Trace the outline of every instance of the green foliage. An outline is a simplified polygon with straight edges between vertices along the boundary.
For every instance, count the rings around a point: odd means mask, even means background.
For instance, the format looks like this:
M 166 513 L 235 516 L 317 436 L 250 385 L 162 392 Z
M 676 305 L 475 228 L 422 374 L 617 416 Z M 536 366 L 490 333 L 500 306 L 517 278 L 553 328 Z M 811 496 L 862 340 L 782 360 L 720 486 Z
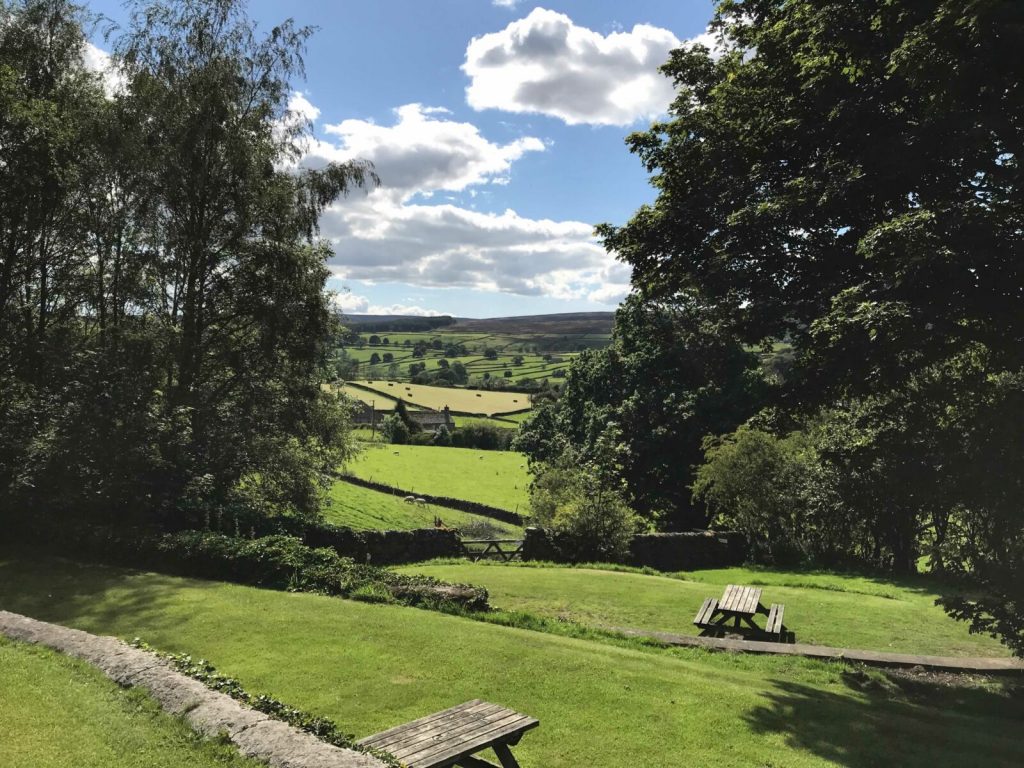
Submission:
M 211 509 L 249 503 L 277 513 L 316 515 L 328 474 L 350 451 L 344 406 L 320 386 L 331 370 L 326 355 L 339 330 L 324 291 L 328 245 L 316 235 L 319 212 L 350 190 L 377 180 L 368 164 L 355 161 L 314 171 L 289 170 L 297 140 L 309 127 L 287 112 L 295 77 L 302 75 L 301 51 L 311 31 L 286 22 L 261 38 L 238 0 L 135 3 L 132 19 L 115 42 L 115 60 L 125 84 L 109 95 L 83 63 L 85 11 L 65 0 L 23 0 L 0 4 L 0 254 L 0 432 L 0 498 L 4 509 L 146 523 L 193 523 Z
M 718 440 L 709 438 L 705 445 L 706 462 L 698 469 L 693 489 L 695 495 L 706 503 L 712 527 L 740 531 L 745 535 L 751 556 L 758 561 L 782 564 L 811 560 L 820 553 L 810 544 L 813 528 L 806 509 L 804 484 L 813 463 L 806 458 L 803 435 L 798 433 L 788 439 L 779 439 L 768 433 L 743 426 L 733 434 Z
M 527 453 L 534 462 L 549 462 L 562 454 L 568 446 L 574 446 L 587 461 L 599 457 L 601 442 L 611 439 L 616 449 L 600 460 L 614 461 L 618 477 L 624 482 L 627 501 L 645 518 L 666 529 L 685 529 L 704 525 L 704 510 L 693 506 L 689 489 L 692 479 L 691 467 L 700 461 L 704 436 L 730 431 L 755 412 L 761 400 L 763 387 L 755 357 L 681 306 L 645 304 L 635 296 L 627 299 L 618 311 L 612 344 L 608 349 L 582 352 L 572 363 L 559 399 L 538 409 L 535 417 L 521 428 L 513 446 Z
M 362 591 L 372 589 L 392 602 L 436 608 L 447 602 L 459 603 L 470 610 L 487 610 L 487 591 L 466 585 L 449 585 L 428 577 L 409 577 L 384 568 L 354 562 L 351 558 L 341 557 L 333 549 L 308 547 L 294 536 L 274 535 L 248 539 L 205 531 L 190 531 L 155 535 L 136 530 L 122 531 L 107 527 L 77 526 L 64 530 L 51 530 L 46 541 L 54 551 L 129 566 L 145 568 L 189 577 L 229 581 L 266 588 L 354 598 Z
M 457 427 L 451 435 L 450 445 L 470 449 L 508 451 L 514 434 L 512 430 L 485 424 L 476 424 L 470 423 Z
M 386 441 L 392 444 L 406 444 L 410 442 L 411 433 L 404 420 L 398 415 L 393 413 L 385 417 L 382 421 L 380 426 L 380 430 Z
M 639 519 L 626 503 L 611 471 L 583 462 L 571 451 L 559 461 L 537 466 L 530 490 L 531 523 L 547 528 L 555 534 L 561 554 L 571 562 L 615 562 L 623 560 L 628 553 L 630 541 L 641 525 Z

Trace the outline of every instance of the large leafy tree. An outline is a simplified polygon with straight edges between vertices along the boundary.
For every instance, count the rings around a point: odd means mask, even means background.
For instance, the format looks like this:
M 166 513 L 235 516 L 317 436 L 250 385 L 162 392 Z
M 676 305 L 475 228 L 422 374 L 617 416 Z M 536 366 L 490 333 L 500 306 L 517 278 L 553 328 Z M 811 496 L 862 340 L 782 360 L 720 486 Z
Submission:
M 676 50 L 664 70 L 678 85 L 671 120 L 630 138 L 630 145 L 651 172 L 660 197 L 623 228 L 603 227 L 605 242 L 634 268 L 634 283 L 647 297 L 670 297 L 682 291 L 731 324 L 748 342 L 787 337 L 816 356 L 807 374 L 823 397 L 858 383 L 866 387 L 887 386 L 928 360 L 941 359 L 969 342 L 982 342 L 1004 365 L 1019 366 L 1024 354 L 1024 314 L 1021 173 L 1024 127 L 1024 63 L 1016 54 L 1024 32 L 1024 6 L 1010 0 L 919 2 L 876 0 L 854 3 L 804 0 L 729 0 L 719 4 L 715 28 L 722 37 L 722 50 L 715 53 L 699 46 Z
M 82 64 L 84 11 L 65 0 L 21 0 L 3 7 L 0 96 L 4 101 L 0 202 L 5 212 L 0 279 L 0 375 L 6 377 L 0 412 L 6 434 L 21 437 L 5 442 L 2 467 L 5 492 L 15 505 L 74 513 L 138 514 L 145 521 L 188 523 L 190 511 L 243 506 L 269 512 L 316 513 L 320 480 L 347 450 L 345 411 L 320 385 L 335 321 L 324 292 L 328 246 L 317 237 L 317 219 L 324 206 L 376 177 L 366 163 L 331 164 L 317 171 L 297 168 L 297 142 L 309 127 L 288 110 L 293 79 L 302 75 L 301 51 L 311 31 L 286 22 L 261 36 L 238 0 L 199 0 L 134 2 L 132 23 L 115 44 L 119 87 L 105 87 Z
M 1024 42 L 1024 6 L 1012 0 L 863 0 L 722 0 L 713 23 L 721 42 L 714 52 L 699 46 L 676 50 L 664 70 L 678 86 L 670 120 L 629 139 L 660 191 L 655 204 L 642 208 L 625 227 L 602 227 L 605 243 L 633 267 L 634 287 L 649 302 L 683 297 L 748 344 L 787 338 L 796 356 L 781 402 L 791 430 L 821 407 L 845 414 L 823 459 L 843 471 L 849 514 L 859 515 L 857 498 L 876 498 L 869 513 L 882 528 L 900 532 L 891 561 L 899 568 L 911 567 L 924 542 L 933 541 L 934 562 L 977 578 L 988 598 L 959 604 L 960 616 L 1024 649 L 1021 590 L 1024 567 L 1024 515 L 1021 511 L 1021 432 L 999 428 L 1020 418 L 1018 388 L 1024 359 L 1024 176 L 1024 60 L 1017 53 Z

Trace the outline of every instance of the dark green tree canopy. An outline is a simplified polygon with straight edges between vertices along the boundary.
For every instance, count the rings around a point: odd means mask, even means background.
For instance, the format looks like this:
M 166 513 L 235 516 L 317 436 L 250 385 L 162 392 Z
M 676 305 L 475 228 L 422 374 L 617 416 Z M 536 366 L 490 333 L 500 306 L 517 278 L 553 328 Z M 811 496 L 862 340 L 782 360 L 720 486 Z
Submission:
M 924 361 L 941 358 L 968 342 L 982 342 L 1002 364 L 1015 368 L 1024 358 L 1024 203 L 1021 168 L 1024 157 L 1024 5 L 1014 0 L 911 2 L 887 0 L 727 0 L 719 4 L 714 28 L 723 38 L 720 56 L 700 47 L 675 51 L 663 70 L 678 85 L 671 120 L 630 138 L 630 145 L 653 175 L 659 198 L 623 227 L 601 227 L 606 244 L 634 268 L 634 285 L 650 298 L 667 298 L 683 293 L 734 328 L 749 343 L 788 337 L 809 353 L 803 361 L 817 393 L 825 387 L 888 386 Z

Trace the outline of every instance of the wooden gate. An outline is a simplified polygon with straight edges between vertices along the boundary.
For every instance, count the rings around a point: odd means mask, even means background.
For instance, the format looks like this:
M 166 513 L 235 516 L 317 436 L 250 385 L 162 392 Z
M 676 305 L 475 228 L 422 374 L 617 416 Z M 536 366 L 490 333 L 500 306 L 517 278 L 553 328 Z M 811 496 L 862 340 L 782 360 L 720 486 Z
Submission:
M 512 539 L 486 539 L 482 540 L 461 540 L 460 544 L 463 554 L 473 562 L 483 559 L 496 559 L 506 562 L 517 560 L 522 560 L 523 541 Z

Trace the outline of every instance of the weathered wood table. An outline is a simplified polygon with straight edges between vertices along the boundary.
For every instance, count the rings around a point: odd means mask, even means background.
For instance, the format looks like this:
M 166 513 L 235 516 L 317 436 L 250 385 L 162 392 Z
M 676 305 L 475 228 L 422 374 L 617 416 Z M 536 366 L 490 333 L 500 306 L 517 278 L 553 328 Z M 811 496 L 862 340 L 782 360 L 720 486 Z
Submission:
M 782 639 L 787 631 L 782 622 L 785 606 L 781 604 L 772 604 L 770 609 L 760 604 L 762 589 L 737 585 L 727 585 L 721 599 L 709 598 L 704 601 L 694 620 L 694 624 L 702 628 L 701 636 L 721 634 L 727 629 L 745 634 L 766 635 L 772 639 Z M 768 616 L 766 625 L 763 630 L 753 621 L 753 617 L 759 613 Z M 733 621 L 733 627 L 728 627 L 729 621 Z
M 509 748 L 518 743 L 525 732 L 539 725 L 538 720 L 498 705 L 476 699 L 362 739 L 358 744 L 388 752 L 409 768 L 444 768 L 450 766 L 461 766 L 465 768 L 497 768 L 494 764 L 472 756 L 488 748 L 493 750 L 503 768 L 520 768 Z

